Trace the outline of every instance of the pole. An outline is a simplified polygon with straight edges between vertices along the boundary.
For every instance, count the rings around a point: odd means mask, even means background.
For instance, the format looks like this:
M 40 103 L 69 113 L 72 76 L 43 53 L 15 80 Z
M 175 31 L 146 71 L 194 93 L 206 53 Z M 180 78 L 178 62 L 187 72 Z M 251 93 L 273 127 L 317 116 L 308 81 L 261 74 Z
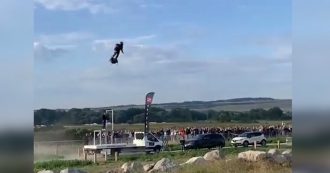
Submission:
M 114 129 L 114 121 L 113 114 L 113 112 L 114 114 L 113 109 L 111 109 L 112 117 L 112 132 Z
M 113 144 L 113 140 L 114 130 L 114 123 L 113 112 L 114 114 L 113 109 L 111 109 L 112 117 L 112 122 L 111 126 L 112 124 L 112 129 L 111 140 L 111 144 Z
M 118 157 L 118 151 L 115 151 L 115 160 L 117 163 Z
M 111 136 L 111 144 L 113 144 L 113 140 L 114 130 L 114 110 L 113 109 L 110 109 L 106 110 L 106 112 L 107 114 L 110 110 L 111 112 L 111 123 L 112 121 L 111 126 L 111 131 L 112 129 Z

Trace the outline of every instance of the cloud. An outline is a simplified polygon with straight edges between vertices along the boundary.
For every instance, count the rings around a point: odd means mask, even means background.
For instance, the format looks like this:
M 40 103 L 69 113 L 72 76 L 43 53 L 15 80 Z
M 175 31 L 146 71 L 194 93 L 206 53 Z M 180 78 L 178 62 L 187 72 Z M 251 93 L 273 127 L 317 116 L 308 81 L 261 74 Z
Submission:
M 36 40 L 44 44 L 51 45 L 58 45 L 65 44 L 63 45 L 70 44 L 74 44 L 91 39 L 94 37 L 94 34 L 87 32 L 67 32 L 69 33 L 51 34 L 42 34 L 36 37 Z
M 280 63 L 292 63 L 292 42 L 290 37 L 285 37 L 281 36 L 283 37 L 272 37 L 258 40 L 255 42 L 257 46 L 259 46 L 262 48 L 266 48 L 264 47 L 271 49 L 272 53 L 271 52 L 270 58 L 271 58 Z
M 163 8 L 164 6 L 163 4 L 152 2 L 148 1 L 150 2 L 141 1 L 137 3 L 139 4 L 137 5 L 141 8 L 145 8 L 144 9 L 148 8 L 152 8 L 156 9 Z
M 121 41 L 123 41 L 125 45 L 129 45 L 133 47 L 143 47 L 145 46 L 144 42 L 154 39 L 157 36 L 153 34 L 149 34 L 151 35 L 146 35 L 140 36 L 133 38 L 122 38 L 100 39 L 94 40 L 92 44 L 92 49 L 95 51 L 104 51 L 113 50 L 115 44 Z
M 111 8 L 105 4 L 103 3 L 99 3 L 92 0 L 34 0 L 35 3 L 40 5 L 49 10 L 55 10 L 70 11 L 87 10 L 91 13 L 94 14 L 102 12 L 107 12 L 111 11 Z
M 34 50 L 34 56 L 36 60 L 49 61 L 57 57 L 59 57 L 67 53 L 72 49 L 75 47 L 71 45 L 70 45 L 54 47 L 49 47 L 39 42 L 34 42 L 33 46 Z
M 54 58 L 59 57 L 68 53 L 75 49 L 82 43 L 87 43 L 88 40 L 94 37 L 94 35 L 90 33 L 86 32 L 68 32 L 70 33 L 50 34 L 44 34 L 40 35 L 35 38 L 34 47 L 34 55 L 37 60 L 44 60 L 48 61 Z

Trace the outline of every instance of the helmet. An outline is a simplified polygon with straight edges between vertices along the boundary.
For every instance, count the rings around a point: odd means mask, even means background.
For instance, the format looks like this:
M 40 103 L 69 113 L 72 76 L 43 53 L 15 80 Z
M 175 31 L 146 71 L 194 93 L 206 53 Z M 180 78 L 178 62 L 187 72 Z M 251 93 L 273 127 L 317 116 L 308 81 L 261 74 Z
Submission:
M 121 44 L 123 44 L 122 40 L 120 43 Z

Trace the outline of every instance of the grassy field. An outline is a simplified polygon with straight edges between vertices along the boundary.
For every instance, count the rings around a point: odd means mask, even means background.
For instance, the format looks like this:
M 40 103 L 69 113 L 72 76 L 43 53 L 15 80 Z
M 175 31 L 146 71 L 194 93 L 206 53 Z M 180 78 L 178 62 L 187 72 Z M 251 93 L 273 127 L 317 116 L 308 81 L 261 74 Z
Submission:
M 128 162 L 137 161 L 143 164 L 154 163 L 163 158 L 168 158 L 174 160 L 178 164 L 182 163 L 188 160 L 189 158 L 197 156 L 202 156 L 210 150 L 207 149 L 202 149 L 198 150 L 193 150 L 174 152 L 162 152 L 158 154 L 147 155 L 143 154 L 137 155 L 124 155 L 120 156 L 117 162 L 111 159 L 105 162 L 100 159 L 100 163 L 95 164 L 89 161 L 82 161 L 76 160 L 66 161 L 56 160 L 43 162 L 39 162 L 35 163 L 35 170 L 36 172 L 40 170 L 47 169 L 53 170 L 57 171 L 69 167 L 73 167 L 81 169 L 86 171 L 90 173 L 96 173 L 103 172 L 120 167 L 123 163 Z M 243 164 L 238 164 L 237 161 L 233 161 L 231 167 L 221 162 L 214 164 L 214 168 L 211 172 L 219 172 L 219 167 L 229 171 L 239 172 L 240 169 L 236 169 L 237 166 L 234 166 L 235 164 L 242 169 L 251 171 L 256 168 L 255 172 L 260 172 L 267 170 L 269 165 L 270 170 L 274 169 L 273 173 L 274 172 L 279 172 L 283 171 L 288 173 L 290 169 L 289 167 L 280 167 L 267 163 L 260 164 L 260 163 L 251 164 L 243 162 L 239 162 Z M 236 160 L 237 154 L 244 151 L 251 149 L 251 147 L 247 148 L 230 148 L 222 149 L 221 151 L 226 157 L 228 159 Z M 274 148 L 274 146 L 268 146 L 264 147 L 260 147 L 256 150 L 263 151 L 267 151 L 271 148 Z M 206 168 L 202 167 L 199 167 L 193 170 L 199 172 L 205 172 Z M 189 168 L 183 168 L 179 171 L 189 172 Z M 282 146 L 282 150 L 292 147 L 289 146 Z
M 49 145 L 40 145 L 35 148 L 35 171 L 46 169 L 59 170 L 69 167 L 76 167 L 91 173 L 103 173 L 111 169 L 120 167 L 123 163 L 131 161 L 138 161 L 144 164 L 158 161 L 159 160 L 164 157 L 172 159 L 177 163 L 182 163 L 192 157 L 204 155 L 209 150 L 194 150 L 183 152 L 163 152 L 159 154 L 151 155 L 132 155 L 120 156 L 119 161 L 115 162 L 110 160 L 96 164 L 89 161 L 71 160 L 60 160 L 63 159 L 68 159 L 68 157 L 61 156 L 64 154 L 68 154 L 70 155 L 69 159 L 77 156 L 77 148 L 81 148 L 82 144 L 80 141 L 67 144 L 69 147 L 64 147 L 64 143 L 59 145 L 59 150 L 57 151 L 54 146 Z M 210 173 L 222 171 L 220 172 L 241 172 L 241 170 L 246 170 L 243 172 L 254 172 L 259 173 L 267 171 L 268 172 L 291 172 L 289 167 L 280 167 L 267 163 L 249 163 L 233 161 L 229 163 L 219 162 L 208 166 L 212 169 L 207 169 Z M 256 123 L 211 123 L 206 122 L 184 123 L 163 123 L 151 124 L 151 129 L 190 127 L 232 127 L 236 126 L 245 127 L 250 127 L 262 125 L 277 125 L 282 123 L 282 121 L 263 121 Z M 100 129 L 100 126 L 88 126 L 80 125 L 78 126 L 65 126 L 49 127 L 35 130 L 35 147 L 38 142 L 43 141 L 72 140 L 65 135 L 66 130 L 75 128 L 90 129 Z M 139 130 L 143 130 L 144 124 L 115 124 L 115 129 Z M 223 151 L 227 158 L 232 158 L 236 157 L 238 153 L 246 150 L 249 148 L 225 148 Z M 179 170 L 184 173 L 187 172 L 205 173 L 206 167 L 187 168 L 185 167 Z M 278 139 L 282 143 L 286 142 L 284 137 L 279 138 L 269 138 L 267 143 L 276 143 Z M 179 144 L 172 144 L 168 146 L 167 151 L 172 151 L 181 149 Z M 259 147 L 258 150 L 265 150 L 265 151 L 274 146 L 269 146 L 265 147 Z M 287 124 L 291 124 L 291 121 L 286 121 Z M 226 142 L 226 146 L 229 146 L 229 142 Z M 288 146 L 283 146 L 284 148 L 288 148 Z M 57 155 L 53 154 L 57 152 L 59 153 Z M 43 162 L 39 162 L 38 160 L 43 160 Z M 61 148 L 63 144 L 64 149 Z M 70 151 L 66 150 L 69 148 Z

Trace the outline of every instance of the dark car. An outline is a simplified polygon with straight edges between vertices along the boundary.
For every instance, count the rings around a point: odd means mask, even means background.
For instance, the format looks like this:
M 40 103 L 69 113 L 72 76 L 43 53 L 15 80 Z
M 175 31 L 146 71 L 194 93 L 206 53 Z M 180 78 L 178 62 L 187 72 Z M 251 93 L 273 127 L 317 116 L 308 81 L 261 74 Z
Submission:
M 204 148 L 208 148 L 221 147 L 221 148 L 225 146 L 225 138 L 220 134 L 200 134 L 202 135 L 197 135 L 197 136 L 189 140 L 185 141 L 184 146 L 185 149 L 193 149 Z

